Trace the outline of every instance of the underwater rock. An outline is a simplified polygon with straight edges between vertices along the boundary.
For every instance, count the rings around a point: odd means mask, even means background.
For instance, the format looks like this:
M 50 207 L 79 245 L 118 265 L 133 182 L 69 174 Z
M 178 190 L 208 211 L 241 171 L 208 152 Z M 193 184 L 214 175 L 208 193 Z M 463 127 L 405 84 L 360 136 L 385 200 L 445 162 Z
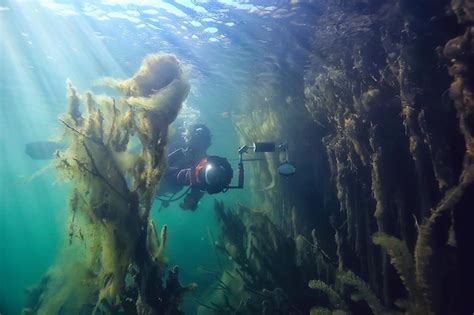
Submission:
M 437 262 L 444 253 L 455 251 L 449 247 L 455 233 L 472 240 L 464 225 L 456 222 L 454 211 L 466 213 L 464 209 L 472 199 L 465 194 L 471 190 L 472 132 L 472 70 L 472 5 L 465 1 L 411 3 L 404 1 L 389 3 L 367 2 L 367 10 L 359 11 L 355 9 L 356 1 L 348 1 L 343 5 L 329 5 L 322 14 L 314 35 L 313 54 L 305 74 L 306 108 L 325 135 L 322 139 L 331 172 L 329 180 L 324 185 L 337 196 L 339 206 L 326 211 L 336 218 L 336 225 L 346 227 L 338 232 L 337 251 L 345 270 L 351 270 L 367 283 L 376 296 L 380 296 L 383 308 L 390 309 L 395 301 L 404 300 L 408 290 L 409 298 L 405 310 L 409 313 L 455 313 L 464 308 L 469 309 L 466 298 L 460 294 L 447 294 L 461 287 L 473 287 L 466 281 L 452 280 L 473 274 L 466 268 L 457 271 Z M 374 241 L 383 243 L 384 250 L 379 251 L 370 240 L 377 231 L 391 235 L 384 239 L 377 233 Z M 387 241 L 394 236 L 413 259 L 402 259 L 398 242 Z M 467 248 L 457 249 L 464 258 Z M 449 303 L 440 302 L 449 295 Z M 396 271 L 401 272 L 401 279 L 397 277 Z M 320 168 L 328 167 L 321 162 Z

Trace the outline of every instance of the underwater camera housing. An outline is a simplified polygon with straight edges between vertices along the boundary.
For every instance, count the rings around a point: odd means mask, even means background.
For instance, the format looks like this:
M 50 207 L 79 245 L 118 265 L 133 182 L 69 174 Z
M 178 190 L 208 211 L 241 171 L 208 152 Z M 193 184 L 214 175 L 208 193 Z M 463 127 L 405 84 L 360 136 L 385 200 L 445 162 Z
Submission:
M 241 146 L 238 150 L 239 155 L 238 174 L 238 186 L 229 186 L 229 188 L 243 188 L 244 184 L 244 172 L 243 161 L 252 161 L 265 160 L 265 158 L 261 159 L 243 159 L 243 155 L 251 150 L 255 153 L 264 152 L 276 152 L 277 149 L 285 154 L 279 165 L 277 170 L 280 175 L 288 177 L 295 174 L 296 170 L 295 166 L 289 162 L 288 155 L 288 144 L 285 142 L 281 143 L 277 146 L 275 142 L 254 142 L 251 146 L 247 145 Z

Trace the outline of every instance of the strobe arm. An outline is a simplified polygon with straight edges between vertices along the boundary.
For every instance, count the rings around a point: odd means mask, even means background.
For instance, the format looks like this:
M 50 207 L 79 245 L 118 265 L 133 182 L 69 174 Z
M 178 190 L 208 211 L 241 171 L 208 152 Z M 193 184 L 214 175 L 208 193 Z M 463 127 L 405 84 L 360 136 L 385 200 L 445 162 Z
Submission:
M 244 185 L 244 169 L 242 160 L 242 156 L 241 159 L 238 165 L 238 184 L 237 188 L 242 189 Z
M 244 186 L 244 173 L 243 158 L 243 154 L 247 153 L 250 149 L 254 152 L 276 152 L 276 146 L 275 142 L 255 142 L 249 146 L 245 145 L 241 146 L 238 151 L 239 155 L 238 174 L 238 184 L 235 186 L 229 186 L 228 189 L 242 189 Z M 277 147 L 281 150 L 286 150 L 286 144 L 282 144 Z
M 275 152 L 276 150 L 276 146 L 275 142 L 254 142 L 253 144 L 249 146 L 245 145 L 241 146 L 237 152 L 241 155 L 245 153 L 248 153 L 249 149 L 252 149 L 254 153 L 255 152 Z M 281 149 L 283 145 L 281 145 L 277 148 Z
M 242 189 L 244 186 L 244 176 L 243 157 L 243 153 L 247 152 L 248 148 L 247 146 L 243 146 L 244 147 L 239 148 L 239 154 L 240 156 L 238 166 L 238 185 L 236 186 L 229 186 L 230 189 Z

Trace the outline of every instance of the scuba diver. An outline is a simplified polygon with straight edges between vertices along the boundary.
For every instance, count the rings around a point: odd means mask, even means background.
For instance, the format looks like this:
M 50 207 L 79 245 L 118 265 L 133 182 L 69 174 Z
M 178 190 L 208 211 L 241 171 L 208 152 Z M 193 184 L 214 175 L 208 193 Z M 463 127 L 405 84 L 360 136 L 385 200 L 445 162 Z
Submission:
M 279 158 L 280 163 L 277 169 L 279 174 L 285 177 L 292 176 L 296 171 L 295 166 L 289 162 L 288 153 L 288 146 L 286 142 L 281 143 L 277 146 L 276 142 L 255 142 L 250 145 L 244 145 L 239 148 L 238 177 L 238 184 L 234 186 L 230 185 L 233 175 L 233 169 L 226 158 L 206 154 L 211 144 L 211 131 L 203 124 L 195 124 L 184 133 L 176 132 L 175 137 L 171 139 L 169 144 L 172 151 L 168 156 L 168 166 L 160 181 L 155 198 L 161 201 L 161 207 L 168 207 L 170 203 L 183 199 L 179 206 L 184 210 L 196 210 L 198 203 L 205 193 L 213 194 L 225 192 L 229 189 L 242 189 L 244 185 L 244 161 L 257 161 L 266 160 L 266 158 L 243 159 L 243 155 L 250 151 L 257 152 L 271 152 L 280 151 L 284 153 L 283 159 Z M 33 159 L 51 159 L 55 151 L 65 147 L 64 143 L 48 141 L 38 141 L 26 145 L 25 153 Z M 131 150 L 132 152 L 138 150 L 139 146 Z M 177 130 L 183 130 L 179 126 Z
M 160 182 L 156 198 L 162 202 L 162 207 L 168 207 L 170 202 L 179 200 L 184 197 L 183 201 L 178 205 L 184 210 L 190 210 L 194 211 L 197 207 L 199 200 L 203 197 L 204 193 L 214 194 L 227 191 L 233 176 L 233 171 L 227 159 L 217 156 L 207 156 L 207 150 L 211 144 L 211 134 L 209 129 L 203 124 L 195 124 L 185 134 L 185 144 L 183 148 L 176 149 L 168 155 L 168 167 Z M 185 186 L 187 189 L 177 197 L 176 196 Z

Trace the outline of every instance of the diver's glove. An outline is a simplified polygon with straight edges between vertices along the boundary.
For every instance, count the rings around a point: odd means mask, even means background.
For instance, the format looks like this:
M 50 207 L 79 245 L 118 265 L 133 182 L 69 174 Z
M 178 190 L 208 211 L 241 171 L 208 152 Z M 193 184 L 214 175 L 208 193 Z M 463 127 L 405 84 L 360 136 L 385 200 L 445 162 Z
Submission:
M 182 204 L 181 202 L 179 206 L 184 210 L 192 210 L 192 211 L 196 210 L 197 206 L 197 200 L 190 195 L 186 195 Z

